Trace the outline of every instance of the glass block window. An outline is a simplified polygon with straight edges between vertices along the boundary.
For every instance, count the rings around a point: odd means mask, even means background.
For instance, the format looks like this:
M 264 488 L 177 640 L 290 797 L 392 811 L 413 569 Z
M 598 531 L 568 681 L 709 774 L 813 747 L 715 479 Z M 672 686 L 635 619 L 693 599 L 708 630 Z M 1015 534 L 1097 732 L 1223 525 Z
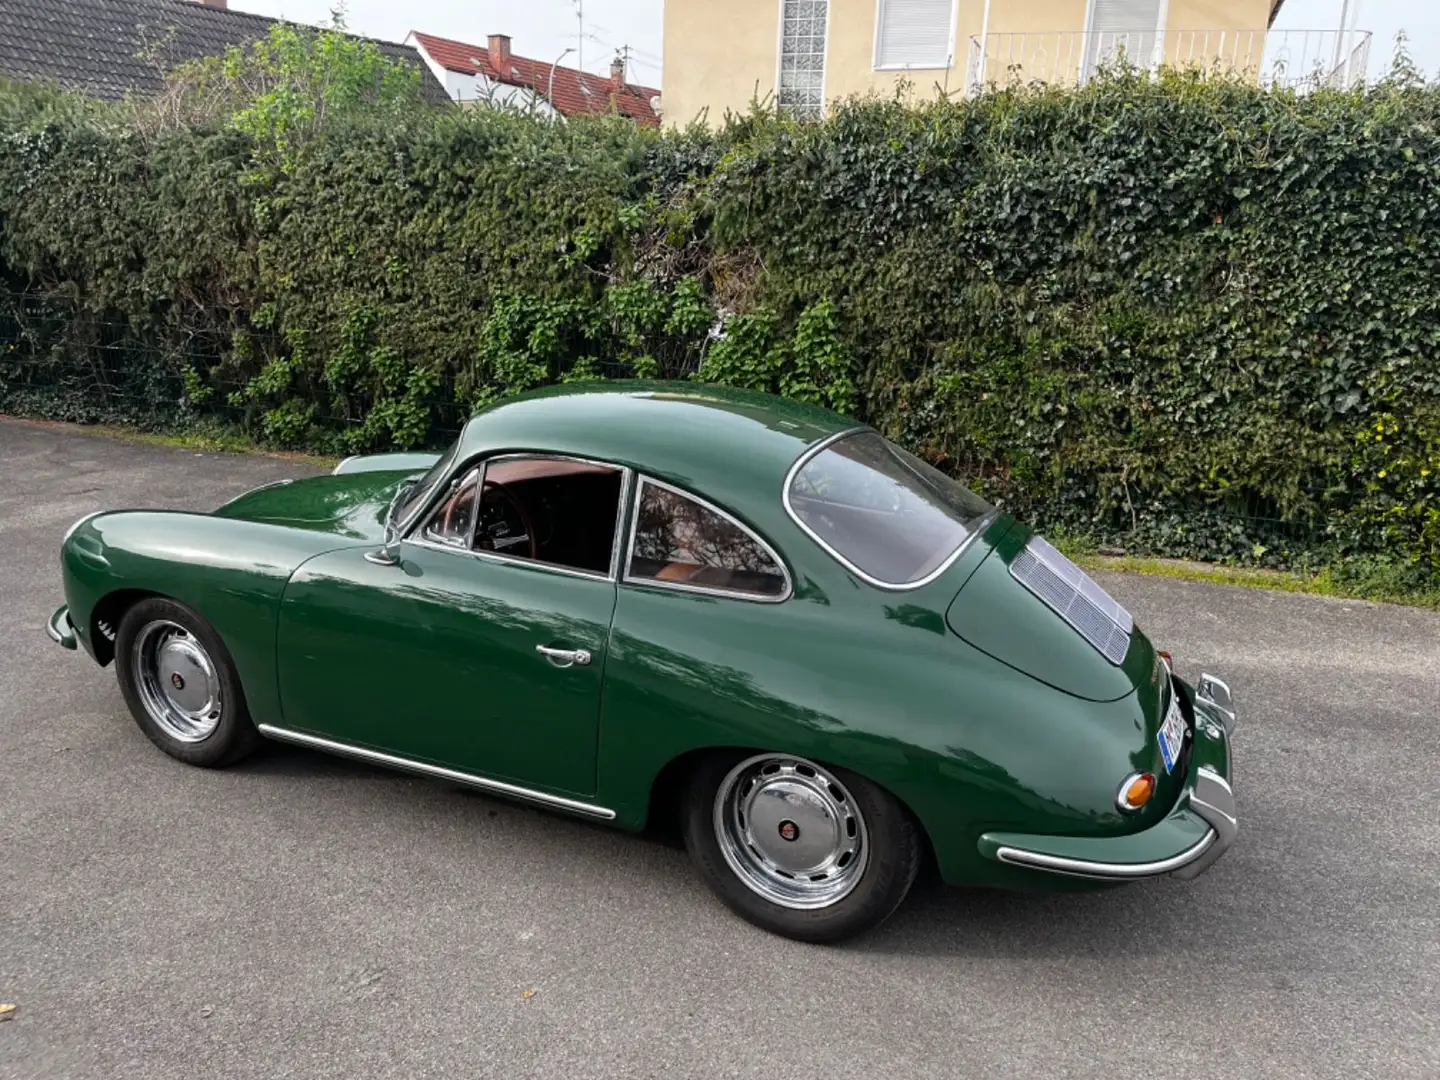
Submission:
M 779 78 L 776 103 L 781 111 L 804 119 L 821 118 L 824 107 L 824 73 L 828 8 L 829 0 L 781 0 L 781 35 Z

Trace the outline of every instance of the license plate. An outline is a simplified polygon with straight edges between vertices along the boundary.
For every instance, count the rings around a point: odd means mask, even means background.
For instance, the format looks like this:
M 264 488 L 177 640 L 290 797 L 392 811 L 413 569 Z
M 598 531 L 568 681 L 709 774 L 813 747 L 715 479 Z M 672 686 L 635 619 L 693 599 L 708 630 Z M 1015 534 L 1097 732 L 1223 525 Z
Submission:
M 1167 774 L 1171 773 L 1180 757 L 1186 730 L 1183 715 L 1178 703 L 1178 692 L 1172 688 L 1170 705 L 1165 720 L 1157 734 L 1157 738 Z

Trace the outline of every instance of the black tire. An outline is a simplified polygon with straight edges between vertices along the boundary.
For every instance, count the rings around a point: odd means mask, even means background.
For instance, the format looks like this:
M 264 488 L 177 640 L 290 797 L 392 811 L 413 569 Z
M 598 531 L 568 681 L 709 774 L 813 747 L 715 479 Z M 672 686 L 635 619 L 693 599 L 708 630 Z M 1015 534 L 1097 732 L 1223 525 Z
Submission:
M 233 661 L 218 633 L 196 611 L 173 600 L 152 596 L 133 605 L 124 613 L 117 630 L 115 660 L 118 680 L 124 700 L 138 726 L 155 745 L 174 758 L 191 765 L 214 768 L 230 765 L 253 751 L 261 740 L 251 719 Z M 218 711 L 218 720 L 206 719 L 200 723 L 214 726 L 207 733 L 186 739 L 177 737 L 152 713 L 136 662 L 136 650 L 145 644 L 138 639 L 143 632 L 150 641 L 148 628 L 159 622 L 180 627 L 198 644 L 212 667 L 220 696 L 211 716 Z
M 863 819 L 868 848 L 864 868 L 848 893 L 824 907 L 799 909 L 775 902 L 760 894 L 738 874 L 725 857 L 715 821 L 716 798 L 733 769 L 756 754 L 717 754 L 703 760 L 692 775 L 683 810 L 683 829 L 687 850 L 705 881 L 727 907 L 756 926 L 782 936 L 811 943 L 834 943 L 860 934 L 880 924 L 900 906 L 918 874 L 924 850 L 917 825 L 905 808 L 885 790 L 853 773 L 827 766 L 821 767 L 839 781 Z

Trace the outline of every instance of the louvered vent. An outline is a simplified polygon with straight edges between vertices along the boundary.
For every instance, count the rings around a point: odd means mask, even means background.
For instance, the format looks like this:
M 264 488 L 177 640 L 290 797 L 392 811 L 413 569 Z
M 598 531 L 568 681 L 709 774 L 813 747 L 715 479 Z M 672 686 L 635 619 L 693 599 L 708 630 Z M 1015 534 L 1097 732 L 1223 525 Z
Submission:
M 1120 665 L 1128 649 L 1134 622 L 1129 613 L 1073 563 L 1037 534 L 1028 541 L 1026 548 L 1011 562 L 1010 573 L 1014 578 L 1063 618 L 1113 664 Z

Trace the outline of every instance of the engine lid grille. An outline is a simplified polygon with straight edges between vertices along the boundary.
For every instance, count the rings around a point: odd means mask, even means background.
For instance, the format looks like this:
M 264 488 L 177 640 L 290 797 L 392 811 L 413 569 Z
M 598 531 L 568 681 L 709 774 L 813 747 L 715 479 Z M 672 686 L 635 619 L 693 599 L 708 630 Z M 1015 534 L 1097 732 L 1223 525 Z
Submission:
M 1037 534 L 1012 562 L 1009 569 L 1013 578 L 1053 610 L 1114 665 L 1121 665 L 1128 650 L 1134 623 L 1131 614 L 1072 562 Z

